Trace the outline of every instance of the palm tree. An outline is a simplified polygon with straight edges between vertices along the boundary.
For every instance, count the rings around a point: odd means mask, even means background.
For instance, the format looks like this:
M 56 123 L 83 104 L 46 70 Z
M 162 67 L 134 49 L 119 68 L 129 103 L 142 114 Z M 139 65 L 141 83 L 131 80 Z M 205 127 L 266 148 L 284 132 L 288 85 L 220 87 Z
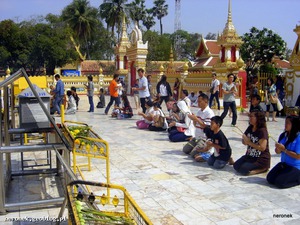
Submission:
M 144 19 L 146 17 L 145 0 L 135 0 L 129 4 L 126 5 L 129 11 L 129 15 L 132 20 L 137 22 L 138 26 L 139 25 L 139 21 Z
M 85 44 L 85 46 L 87 53 L 89 59 L 89 53 L 88 40 L 91 36 L 95 29 L 99 23 L 99 20 L 97 20 L 97 15 L 98 13 L 96 8 L 90 6 L 89 1 L 85 0 L 74 0 L 71 4 L 64 8 L 64 9 L 62 13 L 62 19 L 66 22 L 73 32 L 76 38 L 80 42 L 86 43 Z M 74 46 L 78 48 L 80 46 Z
M 147 31 L 151 29 L 151 26 L 152 28 L 155 24 L 156 23 L 154 19 L 152 9 L 148 9 L 147 11 L 146 9 L 146 15 L 143 19 L 143 25 L 146 27 Z
M 125 3 L 128 1 L 126 0 L 104 0 L 102 4 L 100 5 L 99 9 L 100 13 L 100 17 L 105 20 L 105 21 L 107 25 L 107 29 L 111 28 L 111 32 L 113 38 L 114 36 L 114 30 L 116 26 L 119 28 L 122 26 L 122 20 L 125 13 L 126 15 L 126 9 Z
M 160 22 L 160 34 L 162 35 L 163 32 L 162 19 L 164 16 L 168 15 L 168 4 L 164 4 L 167 2 L 164 0 L 155 0 L 154 3 L 153 11 L 153 15 L 157 17 L 157 18 Z

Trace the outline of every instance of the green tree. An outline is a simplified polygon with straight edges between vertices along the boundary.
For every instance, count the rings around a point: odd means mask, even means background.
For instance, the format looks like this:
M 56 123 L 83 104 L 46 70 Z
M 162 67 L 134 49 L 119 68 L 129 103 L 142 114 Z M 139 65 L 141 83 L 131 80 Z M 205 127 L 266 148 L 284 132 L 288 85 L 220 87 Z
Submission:
M 75 39 L 78 38 L 79 43 L 84 43 L 85 48 L 87 53 L 87 57 L 90 58 L 88 44 L 88 42 L 92 34 L 99 23 L 99 21 L 97 17 L 99 11 L 95 8 L 90 6 L 89 1 L 85 0 L 74 0 L 71 4 L 64 8 L 62 12 L 62 18 L 68 25 L 72 30 L 74 34 Z
M 69 40 L 69 34 L 66 29 L 62 26 L 55 23 L 43 23 L 33 24 L 30 22 L 23 22 L 21 28 L 23 33 L 27 40 L 30 40 L 27 51 L 28 52 L 26 60 L 22 66 L 26 68 L 31 73 L 29 74 L 38 75 L 42 74 L 44 66 L 46 69 L 47 74 L 52 74 L 56 66 L 61 67 L 68 63 L 72 61 L 77 60 L 77 55 L 73 48 L 70 47 Z
M 148 50 L 147 61 L 168 61 L 170 56 L 170 51 L 172 43 L 172 42 L 171 38 L 169 34 L 159 35 L 157 32 L 148 30 L 150 31 L 146 31 L 143 37 L 144 41 L 148 41 Z
M 154 3 L 153 11 L 153 15 L 160 21 L 160 33 L 162 36 L 163 32 L 162 18 L 168 15 L 168 4 L 164 4 L 167 2 L 164 0 L 155 0 Z
M 139 26 L 139 21 L 143 20 L 143 17 L 144 19 L 146 15 L 145 0 L 134 0 L 134 1 L 126 5 L 126 6 L 128 9 L 130 18 L 134 21 L 136 21 Z
M 178 38 L 180 39 L 179 46 L 177 46 L 177 48 L 181 48 L 179 49 L 175 49 L 175 56 L 176 60 L 194 60 L 195 58 L 195 52 L 199 44 L 200 40 L 202 36 L 200 34 L 196 33 L 188 33 L 187 31 L 181 30 L 179 30 L 170 35 L 173 42 L 174 43 L 176 44 L 176 40 L 174 39 Z M 176 47 L 175 45 L 174 44 L 174 48 Z
M 28 49 L 28 45 L 30 45 L 29 41 L 24 34 L 20 28 L 18 24 L 17 24 L 11 20 L 5 20 L 0 22 L 0 66 L 4 68 L 8 66 L 11 68 L 11 71 L 14 71 L 18 69 L 26 62 L 27 56 L 29 52 Z
M 101 4 L 99 8 L 100 16 L 103 20 L 104 19 L 107 25 L 107 29 L 111 28 L 111 35 L 113 39 L 115 36 L 115 27 L 117 27 L 119 31 L 122 26 L 123 16 L 127 15 L 126 14 L 126 8 L 125 4 L 128 0 L 104 0 L 102 4 Z
M 34 20 L 20 22 L 22 23 L 17 24 L 10 20 L 0 22 L 0 41 L 1 45 L 0 52 L 0 66 L 3 67 L 9 66 L 13 72 L 22 67 L 25 68 L 29 75 L 38 75 L 42 74 L 45 67 L 48 74 L 52 74 L 54 70 L 55 66 L 63 66 L 67 63 L 76 59 L 75 51 L 69 48 L 68 34 L 62 26 L 57 26 L 53 24 L 45 23 L 37 23 L 36 25 Z
M 248 73 L 255 75 L 260 70 L 268 70 L 265 72 L 270 72 L 271 63 L 274 56 L 280 57 L 280 59 L 284 59 L 286 50 L 286 44 L 280 36 L 272 31 L 266 28 L 260 30 L 252 26 L 249 33 L 246 33 L 241 37 L 244 42 L 241 47 L 241 55 L 246 64 L 246 69 Z
M 151 26 L 152 28 L 155 24 L 156 23 L 154 19 L 153 13 L 152 11 L 154 10 L 150 9 L 147 9 L 146 12 L 146 14 L 144 18 L 143 19 L 143 25 L 146 27 L 147 31 L 151 29 Z

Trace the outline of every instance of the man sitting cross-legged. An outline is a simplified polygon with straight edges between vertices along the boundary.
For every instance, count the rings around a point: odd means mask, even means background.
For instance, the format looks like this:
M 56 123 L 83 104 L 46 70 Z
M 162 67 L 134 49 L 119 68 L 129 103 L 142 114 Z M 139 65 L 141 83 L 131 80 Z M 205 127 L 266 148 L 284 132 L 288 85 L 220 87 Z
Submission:
M 196 128 L 195 138 L 193 138 L 183 147 L 183 151 L 187 154 L 191 154 L 193 158 L 197 155 L 197 161 L 205 161 L 210 157 L 211 153 L 210 151 L 214 151 L 213 150 L 202 152 L 204 148 L 205 145 L 202 144 L 207 140 L 207 136 L 204 131 L 205 128 L 210 125 L 210 120 L 214 115 L 214 114 L 213 110 L 209 108 L 208 103 L 209 98 L 206 94 L 202 93 L 198 96 L 198 107 L 200 108 L 196 115 L 189 115 L 189 118 L 193 121 Z M 211 129 L 207 129 L 205 130 L 209 130 Z

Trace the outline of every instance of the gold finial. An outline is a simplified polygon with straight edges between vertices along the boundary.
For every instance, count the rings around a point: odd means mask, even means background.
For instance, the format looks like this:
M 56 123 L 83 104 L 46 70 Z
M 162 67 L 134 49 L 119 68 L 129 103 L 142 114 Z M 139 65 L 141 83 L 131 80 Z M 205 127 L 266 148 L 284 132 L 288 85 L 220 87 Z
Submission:
M 188 70 L 189 66 L 188 67 L 188 62 L 185 62 L 184 66 L 183 64 L 183 70 L 186 71 Z
M 9 68 L 9 66 L 6 71 L 6 75 L 10 75 L 11 71 Z
M 231 0 L 229 0 L 228 7 L 228 16 L 226 25 L 225 29 L 228 30 L 235 31 L 235 28 L 232 22 L 232 18 L 231 5 Z
M 103 72 L 103 70 L 101 66 L 99 69 L 99 74 L 102 74 Z
M 170 62 L 173 62 L 174 60 L 173 52 L 173 48 L 171 44 L 170 55 Z
M 238 68 L 242 68 L 244 66 L 244 62 L 242 58 L 241 57 L 237 60 L 237 64 Z
M 164 68 L 162 64 L 161 65 L 159 69 L 162 74 L 164 72 Z
M 57 68 L 54 69 L 54 74 L 59 74 L 59 69 Z

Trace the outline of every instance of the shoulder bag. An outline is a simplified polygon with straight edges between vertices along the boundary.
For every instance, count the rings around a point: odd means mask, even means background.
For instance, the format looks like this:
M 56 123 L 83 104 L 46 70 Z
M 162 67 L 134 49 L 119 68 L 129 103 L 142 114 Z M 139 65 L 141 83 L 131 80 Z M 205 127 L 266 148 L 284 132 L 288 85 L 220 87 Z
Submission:
M 278 100 L 277 95 L 273 96 L 274 95 L 270 94 L 270 102 L 274 104 L 277 104 Z

